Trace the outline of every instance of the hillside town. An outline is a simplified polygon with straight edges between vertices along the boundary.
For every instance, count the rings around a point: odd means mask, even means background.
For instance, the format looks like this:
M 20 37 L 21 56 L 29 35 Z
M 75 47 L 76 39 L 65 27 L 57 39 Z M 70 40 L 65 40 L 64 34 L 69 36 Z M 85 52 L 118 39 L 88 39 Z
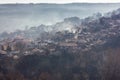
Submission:
M 28 55 L 32 54 L 37 53 L 41 55 L 48 55 L 52 54 L 52 53 L 57 51 L 57 48 L 67 48 L 71 51 L 76 52 L 88 51 L 92 49 L 94 48 L 92 47 L 102 46 L 108 42 L 112 37 L 119 37 L 120 33 L 120 26 L 119 28 L 120 22 L 120 15 L 118 14 L 117 14 L 110 17 L 101 17 L 97 19 L 92 19 L 91 21 L 93 22 L 86 22 L 86 24 L 84 20 L 83 23 L 81 23 L 81 25 L 76 24 L 76 25 L 74 24 L 72 28 L 68 26 L 68 28 L 71 28 L 71 30 L 67 30 L 59 31 L 55 32 L 55 35 L 52 35 L 52 33 L 47 34 L 52 36 L 47 37 L 43 32 L 44 38 L 39 37 L 35 39 L 30 38 L 26 37 L 25 38 L 24 32 L 20 31 L 21 32 L 14 37 L 15 38 L 10 38 L 4 39 L 0 41 L 0 54 L 3 55 L 7 55 L 9 56 L 16 55 L 16 56 L 24 54 L 24 55 Z M 71 21 L 78 21 L 80 20 L 76 17 L 72 17 L 72 18 L 65 19 L 65 23 L 71 23 Z M 26 30 L 29 31 L 35 31 L 39 29 L 33 28 L 33 27 L 29 29 L 31 30 Z M 97 29 L 96 25 L 97 23 L 97 26 L 104 26 L 104 28 L 100 27 L 97 28 L 99 29 Z M 76 27 L 73 29 L 74 26 L 78 26 L 80 27 Z M 59 25 L 63 24 L 64 23 L 59 23 Z M 42 25 L 40 25 L 43 27 L 46 27 Z M 93 30 L 96 29 L 98 30 L 95 31 Z M 78 23 L 80 24 L 79 22 L 76 23 Z M 87 26 L 89 27 L 84 27 Z

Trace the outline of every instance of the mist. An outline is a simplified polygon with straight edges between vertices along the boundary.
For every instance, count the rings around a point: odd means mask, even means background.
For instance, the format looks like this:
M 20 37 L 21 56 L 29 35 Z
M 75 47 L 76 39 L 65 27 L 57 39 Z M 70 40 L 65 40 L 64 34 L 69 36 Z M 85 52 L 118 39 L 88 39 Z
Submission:
M 83 4 L 79 3 L 75 3 L 71 4 L 1 4 L 0 7 L 0 32 L 5 32 L 3 31 L 11 32 L 16 30 L 19 29 L 23 30 L 27 25 L 28 27 L 39 26 L 41 24 L 49 25 L 54 24 L 63 20 L 64 18 L 76 16 L 80 18 L 81 19 L 89 16 L 95 13 L 100 12 L 103 14 L 110 11 L 117 9 L 120 7 L 120 4 L 118 3 L 101 4 L 93 3 L 90 4 L 86 3 Z

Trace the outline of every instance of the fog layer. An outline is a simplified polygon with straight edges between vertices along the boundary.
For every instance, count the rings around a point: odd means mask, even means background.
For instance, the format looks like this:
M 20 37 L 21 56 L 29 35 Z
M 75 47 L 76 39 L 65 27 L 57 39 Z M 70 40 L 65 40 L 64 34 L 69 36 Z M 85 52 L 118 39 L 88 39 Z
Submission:
M 120 4 L 114 4 L 116 3 L 112 4 L 87 4 L 83 3 L 85 4 L 80 3 L 82 4 L 76 3 L 77 4 L 73 3 L 75 4 L 1 4 L 0 7 L 0 32 L 7 31 L 9 32 L 13 31 L 17 29 L 25 29 L 26 26 L 30 27 L 35 26 L 37 26 L 41 24 L 47 24 L 45 25 L 55 24 L 57 22 L 61 21 L 65 18 L 69 17 L 76 16 L 80 18 L 84 18 L 98 12 L 102 12 L 103 14 L 110 11 L 114 10 L 120 7 Z

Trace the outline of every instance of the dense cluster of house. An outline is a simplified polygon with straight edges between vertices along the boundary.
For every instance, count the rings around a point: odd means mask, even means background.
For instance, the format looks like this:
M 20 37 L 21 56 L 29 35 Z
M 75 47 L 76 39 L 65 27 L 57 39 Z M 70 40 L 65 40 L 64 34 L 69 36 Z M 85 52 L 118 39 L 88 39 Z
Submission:
M 58 50 L 58 48 L 65 48 L 63 49 L 67 48 L 72 51 L 89 51 L 94 46 L 102 45 L 106 43 L 108 39 L 112 37 L 120 34 L 120 30 L 119 26 L 117 26 L 114 24 L 112 24 L 109 28 L 105 29 L 101 29 L 100 31 L 92 33 L 90 32 L 79 31 L 79 28 L 77 32 L 73 33 L 65 33 L 61 36 L 60 37 L 60 38 L 64 37 L 63 39 L 65 40 L 60 40 L 56 41 L 51 39 L 42 40 L 40 39 L 32 40 L 27 38 L 19 37 L 12 39 L 5 39 L 1 41 L 0 42 L 0 54 L 2 55 L 6 55 L 6 54 L 10 56 L 13 55 L 22 55 L 20 54 L 28 55 L 36 53 L 37 54 L 43 55 L 52 54 Z M 59 33 L 56 35 L 58 36 L 61 34 Z M 69 36 L 71 37 L 66 37 Z M 65 35 L 67 36 L 64 36 Z

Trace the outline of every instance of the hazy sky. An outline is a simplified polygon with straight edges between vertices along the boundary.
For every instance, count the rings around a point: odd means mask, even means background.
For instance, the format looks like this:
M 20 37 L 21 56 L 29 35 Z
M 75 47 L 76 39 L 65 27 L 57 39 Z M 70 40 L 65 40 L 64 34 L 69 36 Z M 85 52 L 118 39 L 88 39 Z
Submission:
M 96 3 L 100 2 L 101 3 L 115 3 L 120 2 L 120 0 L 0 0 L 0 2 L 1 4 L 6 3 L 66 3 L 79 2 L 85 2 Z

